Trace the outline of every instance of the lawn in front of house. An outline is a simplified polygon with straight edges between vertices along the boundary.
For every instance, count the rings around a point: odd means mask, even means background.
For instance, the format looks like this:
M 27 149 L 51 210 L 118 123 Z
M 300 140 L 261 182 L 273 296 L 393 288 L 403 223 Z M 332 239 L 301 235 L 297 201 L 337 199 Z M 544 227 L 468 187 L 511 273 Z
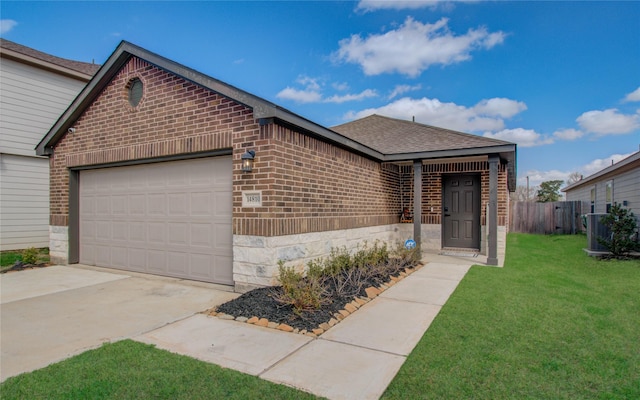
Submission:
M 454 399 L 640 399 L 640 260 L 618 261 L 599 261 L 586 255 L 582 250 L 586 242 L 585 236 L 550 236 L 519 234 L 509 234 L 505 268 L 472 267 L 409 357 L 383 396 L 387 399 L 413 398 Z
M 93 399 L 243 399 L 315 399 L 316 397 L 292 388 L 269 382 L 253 376 L 159 349 L 153 346 L 129 340 L 105 344 L 101 347 L 33 372 L 10 378 L 0 386 L 0 396 L 3 400 L 14 399 Z
M 640 260 L 622 261 L 598 261 L 585 255 L 581 249 L 587 240 L 584 236 L 548 236 L 509 234 L 507 258 L 504 268 L 472 267 L 409 357 L 382 397 L 386 399 L 522 399 L 584 399 L 589 398 L 640 399 Z M 51 399 L 88 398 L 238 398 L 283 399 L 314 398 L 305 393 L 251 376 L 157 349 L 148 345 L 127 340 L 104 346 L 37 371 L 9 379 L 0 386 L 2 399 L 43 398 Z

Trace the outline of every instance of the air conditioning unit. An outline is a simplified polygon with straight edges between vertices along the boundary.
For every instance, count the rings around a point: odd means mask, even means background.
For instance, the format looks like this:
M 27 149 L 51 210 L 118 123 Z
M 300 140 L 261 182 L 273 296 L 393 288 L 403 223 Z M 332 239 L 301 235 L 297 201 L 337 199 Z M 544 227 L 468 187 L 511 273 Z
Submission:
M 601 218 L 608 214 L 600 213 L 591 213 L 586 215 L 587 219 L 587 249 L 591 251 L 599 251 L 608 252 L 608 249 L 603 245 L 598 242 L 598 238 L 609 238 L 611 234 L 610 228 L 601 223 Z

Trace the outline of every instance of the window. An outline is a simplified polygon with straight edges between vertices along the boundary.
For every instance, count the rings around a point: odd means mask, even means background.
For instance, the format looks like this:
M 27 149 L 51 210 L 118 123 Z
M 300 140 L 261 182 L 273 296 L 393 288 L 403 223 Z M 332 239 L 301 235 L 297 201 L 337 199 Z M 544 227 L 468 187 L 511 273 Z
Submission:
M 606 212 L 609 213 L 611 209 L 613 202 L 613 180 L 608 180 L 605 185 L 606 191 Z
M 127 86 L 128 90 L 128 101 L 132 107 L 136 107 L 140 102 L 142 98 L 143 94 L 143 82 L 138 78 L 134 78 L 130 80 Z
M 590 211 L 591 213 L 595 213 L 596 192 L 596 189 L 595 187 L 591 189 L 590 196 Z

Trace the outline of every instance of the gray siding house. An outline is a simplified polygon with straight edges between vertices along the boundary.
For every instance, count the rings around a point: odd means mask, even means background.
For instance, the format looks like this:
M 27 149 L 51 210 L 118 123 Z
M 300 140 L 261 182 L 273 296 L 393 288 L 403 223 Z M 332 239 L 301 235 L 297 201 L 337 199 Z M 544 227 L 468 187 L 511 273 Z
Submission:
M 640 215 L 640 152 L 636 152 L 630 156 L 598 172 L 562 189 L 566 196 L 567 201 L 581 201 L 590 203 L 590 213 L 607 213 L 613 204 L 618 204 L 633 212 L 636 216 Z
M 49 158 L 36 155 L 35 147 L 41 139 L 99 68 L 98 65 L 59 58 L 4 39 L 0 39 L 0 148 L 0 250 L 14 250 L 32 247 L 49 247 Z

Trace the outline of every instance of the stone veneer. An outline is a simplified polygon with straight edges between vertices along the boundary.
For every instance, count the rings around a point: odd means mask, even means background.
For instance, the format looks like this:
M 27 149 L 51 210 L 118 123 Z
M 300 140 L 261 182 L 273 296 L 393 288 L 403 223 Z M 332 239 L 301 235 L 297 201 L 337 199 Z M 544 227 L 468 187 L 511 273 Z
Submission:
M 63 226 L 49 225 L 49 254 L 51 263 L 56 264 L 68 264 L 69 244 L 68 226 Z
M 287 266 L 304 268 L 309 261 L 329 256 L 332 249 L 346 247 L 349 251 L 353 251 L 366 242 L 372 244 L 377 241 L 387 244 L 393 250 L 397 245 L 413 237 L 413 224 L 393 224 L 370 227 L 280 236 L 271 236 L 233 235 L 233 276 L 236 291 L 243 292 L 259 287 L 268 286 L 276 284 L 275 278 L 278 272 L 278 261 L 283 260 Z M 421 224 L 422 248 L 426 250 L 441 250 L 441 226 L 436 224 Z M 506 227 L 500 225 L 498 233 L 498 255 L 500 266 L 503 262 L 506 244 Z M 486 254 L 487 241 L 486 228 L 482 226 L 481 254 Z

